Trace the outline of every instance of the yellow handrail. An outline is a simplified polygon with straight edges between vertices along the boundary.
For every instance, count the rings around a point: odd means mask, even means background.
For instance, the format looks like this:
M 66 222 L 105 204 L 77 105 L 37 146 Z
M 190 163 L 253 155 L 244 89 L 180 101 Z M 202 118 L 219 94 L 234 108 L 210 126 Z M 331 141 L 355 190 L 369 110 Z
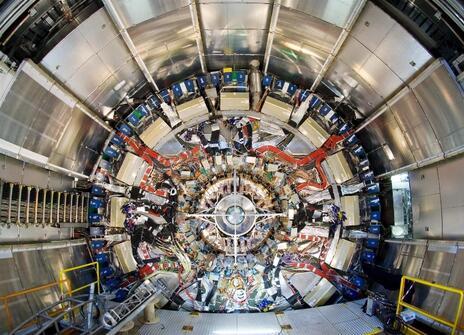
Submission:
M 54 282 L 53 282 L 38 286 L 27 289 L 16 291 L 12 293 L 2 296 L 0 296 L 0 299 L 3 303 L 5 311 L 7 318 L 7 322 L 8 328 L 10 331 L 13 327 L 13 321 L 9 307 L 9 301 L 10 299 L 15 298 L 19 296 L 25 295 L 39 291 L 54 287 L 55 286 L 62 285 L 67 280 L 62 280 Z
M 446 286 L 434 283 L 418 278 L 407 276 L 402 276 L 401 283 L 399 293 L 397 306 L 396 315 L 399 315 L 403 307 L 408 308 L 431 319 L 447 326 L 452 329 L 451 335 L 455 334 L 460 322 L 464 299 L 464 290 Z M 406 281 L 408 281 L 435 288 L 443 290 L 449 292 L 454 293 L 459 295 L 459 302 L 457 310 L 455 316 L 454 321 L 450 321 L 445 319 L 441 317 L 430 313 L 418 307 L 412 305 L 403 301 L 404 290 Z
M 85 268 L 95 266 L 96 272 L 97 280 L 77 288 L 73 289 L 68 288 L 68 292 L 66 293 L 70 295 L 70 296 L 74 293 L 82 290 L 89 287 L 94 284 L 96 284 L 98 294 L 100 294 L 100 278 L 99 263 L 97 262 L 93 262 L 89 263 L 74 267 L 61 270 L 59 274 L 60 282 L 60 287 L 61 295 L 64 296 L 63 281 L 61 280 L 67 281 L 66 273 L 67 273 Z

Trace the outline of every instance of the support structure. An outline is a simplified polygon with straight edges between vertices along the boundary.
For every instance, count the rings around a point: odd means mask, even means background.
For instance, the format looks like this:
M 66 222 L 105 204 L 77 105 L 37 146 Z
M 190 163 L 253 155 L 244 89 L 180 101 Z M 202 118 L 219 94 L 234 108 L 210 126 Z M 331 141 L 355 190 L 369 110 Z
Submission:
M 329 55 L 318 74 L 310 89 L 313 93 L 315 91 L 331 66 L 335 59 L 348 36 L 351 30 L 359 17 L 366 2 L 366 0 L 363 0 L 358 2 L 349 17 L 346 24 L 334 45 Z
M 199 18 L 197 8 L 197 1 L 195 0 L 191 0 L 189 7 L 193 25 L 196 43 L 198 49 L 201 68 L 203 73 L 207 72 L 205 56 L 204 46 L 202 38 L 200 26 L 199 22 Z
M 264 74 L 267 74 L 268 66 L 269 64 L 272 47 L 275 31 L 277 24 L 279 13 L 280 12 L 281 0 L 275 0 L 274 2 L 270 23 L 268 36 L 266 44 L 266 48 L 264 56 L 264 60 L 263 69 Z
M 150 85 L 154 91 L 160 91 L 145 63 L 139 54 L 133 41 L 126 29 L 122 20 L 111 0 L 102 0 L 103 3 L 106 9 L 113 21 L 117 29 L 120 33 L 126 45 L 134 59 L 138 65 L 141 71 Z

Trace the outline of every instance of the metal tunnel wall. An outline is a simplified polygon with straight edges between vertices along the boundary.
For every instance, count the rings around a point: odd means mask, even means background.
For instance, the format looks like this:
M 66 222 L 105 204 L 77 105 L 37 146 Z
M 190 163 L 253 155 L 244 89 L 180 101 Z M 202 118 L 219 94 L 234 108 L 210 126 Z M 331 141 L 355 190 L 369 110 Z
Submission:
M 409 172 L 413 210 L 413 238 L 456 240 L 464 240 L 464 231 L 462 225 L 464 214 L 464 196 L 462 191 L 464 188 L 464 181 L 462 174 L 464 163 L 464 157 L 460 156 L 455 158 Z
M 71 242 L 60 242 L 37 244 L 28 244 L 9 246 L 0 246 L 0 290 L 0 297 L 18 291 L 58 281 L 60 270 L 90 262 L 90 256 L 85 240 L 75 240 Z M 8 306 L 13 317 L 14 326 L 38 311 L 59 300 L 60 291 L 58 286 L 50 288 L 26 295 L 19 296 L 10 300 Z M 71 282 L 71 287 L 77 287 L 94 280 L 94 270 L 87 270 L 77 273 L 69 273 L 68 277 Z M 0 302 L 0 333 L 7 333 L 7 322 L 4 303 Z
M 464 145 L 464 94 L 447 64 L 440 60 L 436 60 L 402 90 L 379 109 L 378 117 L 358 133 L 367 151 L 374 170 L 377 175 L 397 171 L 401 169 L 411 169 L 431 163 L 462 152 Z
M 401 274 L 424 279 L 428 281 L 457 288 L 464 289 L 464 242 L 415 240 L 411 241 L 395 241 L 389 240 L 385 245 L 383 252 L 385 256 L 383 260 L 379 265 L 383 267 L 396 269 Z M 439 315 L 449 320 L 454 320 L 458 298 L 456 294 L 446 293 L 440 290 L 433 288 L 430 289 L 416 285 L 413 305 L 418 306 L 434 314 Z M 395 290 L 390 296 L 393 300 L 397 300 L 397 293 Z M 464 323 L 461 317 L 461 327 Z
M 0 100 L 1 104 L 0 109 L 0 153 L 46 168 L 82 178 L 88 176 L 91 172 L 102 146 L 108 135 L 106 128 L 89 116 L 90 112 L 71 95 L 49 77 L 36 65 L 29 60 L 21 64 Z

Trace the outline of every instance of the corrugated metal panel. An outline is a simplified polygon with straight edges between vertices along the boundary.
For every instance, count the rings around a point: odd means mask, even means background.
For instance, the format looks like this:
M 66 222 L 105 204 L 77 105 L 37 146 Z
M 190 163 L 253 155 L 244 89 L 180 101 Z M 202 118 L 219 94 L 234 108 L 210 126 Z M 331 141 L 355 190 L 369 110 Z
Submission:
M 431 282 L 441 283 L 446 285 L 448 283 L 451 273 L 456 255 L 455 253 L 443 251 L 432 251 L 429 246 L 424 258 L 424 260 L 419 277 Z M 444 291 L 431 288 L 431 289 L 418 286 L 415 293 L 413 303 L 423 308 L 427 311 L 434 313 L 438 312 L 444 295 Z M 447 245 L 449 243 L 443 242 L 443 245 Z
M 427 117 L 445 153 L 461 148 L 464 144 L 464 139 L 462 135 L 464 127 L 464 115 L 462 112 L 464 109 L 464 96 L 455 79 L 450 73 L 447 66 L 442 64 L 432 73 L 418 83 L 414 83 L 411 85 L 414 93 L 419 103 Z
M 282 6 L 297 10 L 321 19 L 327 22 L 331 23 L 340 27 L 344 27 L 346 24 L 350 14 L 355 6 L 357 0 L 329 0 L 325 1 L 313 0 L 282 0 Z
M 107 135 L 107 131 L 76 107 L 76 101 L 71 98 L 48 77 L 33 63 L 25 62 L 19 68 L 14 82 L 3 103 L 0 108 L 0 120 L 3 126 L 0 132 L 0 138 L 5 140 L 10 151 L 4 153 L 26 160 L 30 159 L 36 164 L 43 166 L 50 164 L 82 174 L 90 174 L 98 152 Z
M 189 0 L 159 0 L 155 1 L 151 0 L 113 0 L 114 6 L 118 9 L 118 13 L 123 21 L 126 28 L 134 26 L 140 23 L 155 17 L 158 17 L 182 7 L 188 6 L 190 2 Z
M 129 90 L 142 80 L 143 76 L 110 19 L 103 8 L 92 15 L 69 34 L 42 59 L 41 64 L 62 82 L 82 100 L 97 110 L 103 105 L 112 107 L 116 105 Z M 126 82 L 117 92 L 112 88 L 122 81 Z
M 45 265 L 40 253 L 36 251 L 28 251 L 24 252 L 17 252 L 13 253 L 15 265 L 21 271 L 20 279 L 21 285 L 25 289 L 46 284 L 54 281 L 53 277 Z M 58 299 L 58 296 L 56 290 L 45 290 L 26 295 L 26 297 L 33 313 L 45 308 L 49 304 Z
M 279 12 L 269 66 L 270 71 L 279 74 L 285 72 L 275 67 L 282 67 L 282 61 L 289 63 L 296 67 L 298 72 L 302 74 L 305 79 L 309 76 L 313 78 L 321 69 L 340 33 L 341 29 L 316 17 L 297 11 L 293 11 L 287 8 L 282 7 Z
M 327 74 L 327 79 L 335 83 L 343 94 L 348 97 L 355 106 L 360 106 L 360 111 L 366 116 L 373 112 L 380 103 L 387 98 L 431 59 L 431 55 L 403 28 L 379 8 L 368 1 L 362 13 Z M 392 52 L 395 50 L 401 50 L 401 52 Z M 364 99 L 369 103 L 363 103 Z
M 179 80 L 183 79 L 197 73 L 201 72 L 201 68 L 199 58 L 199 52 L 196 44 L 194 30 L 190 11 L 188 7 L 183 7 L 167 13 L 160 17 L 152 18 L 128 29 L 128 31 L 136 47 L 138 52 L 157 83 L 162 87 L 166 87 Z
M 415 238 L 436 239 L 441 239 L 443 234 L 442 225 L 442 211 L 440 199 L 440 194 L 434 194 L 420 197 L 416 197 L 413 195 L 412 203 L 413 217 L 414 222 L 413 227 L 413 235 Z
M 0 271 L 0 295 L 5 295 L 22 289 L 19 273 L 14 261 L 13 257 L 8 257 L 6 258 L 0 258 L 0 267 L 3 271 Z M 14 310 L 14 313 L 12 313 L 13 321 L 16 324 L 29 317 L 32 313 L 28 302 L 25 296 L 10 300 L 10 309 Z M 3 302 L 0 306 L 0 332 L 7 333 L 7 322 L 6 313 L 4 309 L 4 305 Z
M 256 58 L 260 60 L 264 55 L 268 30 L 272 7 L 269 1 L 255 2 L 257 1 L 243 2 L 210 2 L 200 1 L 199 8 L 200 25 L 203 32 L 204 41 L 207 64 L 209 69 L 219 69 L 226 66 L 232 66 L 236 68 L 248 68 L 249 61 Z

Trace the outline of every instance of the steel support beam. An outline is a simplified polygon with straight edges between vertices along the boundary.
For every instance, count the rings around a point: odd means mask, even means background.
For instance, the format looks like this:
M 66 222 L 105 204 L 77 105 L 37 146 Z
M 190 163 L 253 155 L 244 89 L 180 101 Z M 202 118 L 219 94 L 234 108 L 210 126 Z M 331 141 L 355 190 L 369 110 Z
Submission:
M 275 0 L 273 6 L 270 22 L 269 26 L 269 30 L 264 57 L 263 71 L 265 75 L 266 74 L 267 74 L 269 62 L 270 62 L 270 57 L 272 49 L 273 41 L 278 20 L 279 12 L 280 12 L 281 0 Z
M 112 19 L 114 24 L 121 35 L 126 45 L 137 64 L 151 87 L 155 91 L 160 91 L 152 76 L 145 63 L 139 54 L 134 43 L 133 42 L 120 16 L 112 2 L 112 0 L 102 0 L 105 8 Z
M 348 36 L 350 32 L 360 15 L 367 1 L 366 0 L 362 0 L 357 2 L 355 7 L 351 13 L 344 28 L 343 29 L 333 47 L 328 57 L 324 63 L 320 71 L 312 85 L 310 89 L 311 93 L 315 91 L 331 66 Z
M 194 30 L 195 38 L 199 54 L 199 58 L 201 67 L 203 73 L 207 72 L 205 56 L 204 44 L 203 43 L 200 25 L 199 23 L 199 19 L 197 7 L 197 1 L 195 0 L 191 0 L 189 7 L 193 26 Z

